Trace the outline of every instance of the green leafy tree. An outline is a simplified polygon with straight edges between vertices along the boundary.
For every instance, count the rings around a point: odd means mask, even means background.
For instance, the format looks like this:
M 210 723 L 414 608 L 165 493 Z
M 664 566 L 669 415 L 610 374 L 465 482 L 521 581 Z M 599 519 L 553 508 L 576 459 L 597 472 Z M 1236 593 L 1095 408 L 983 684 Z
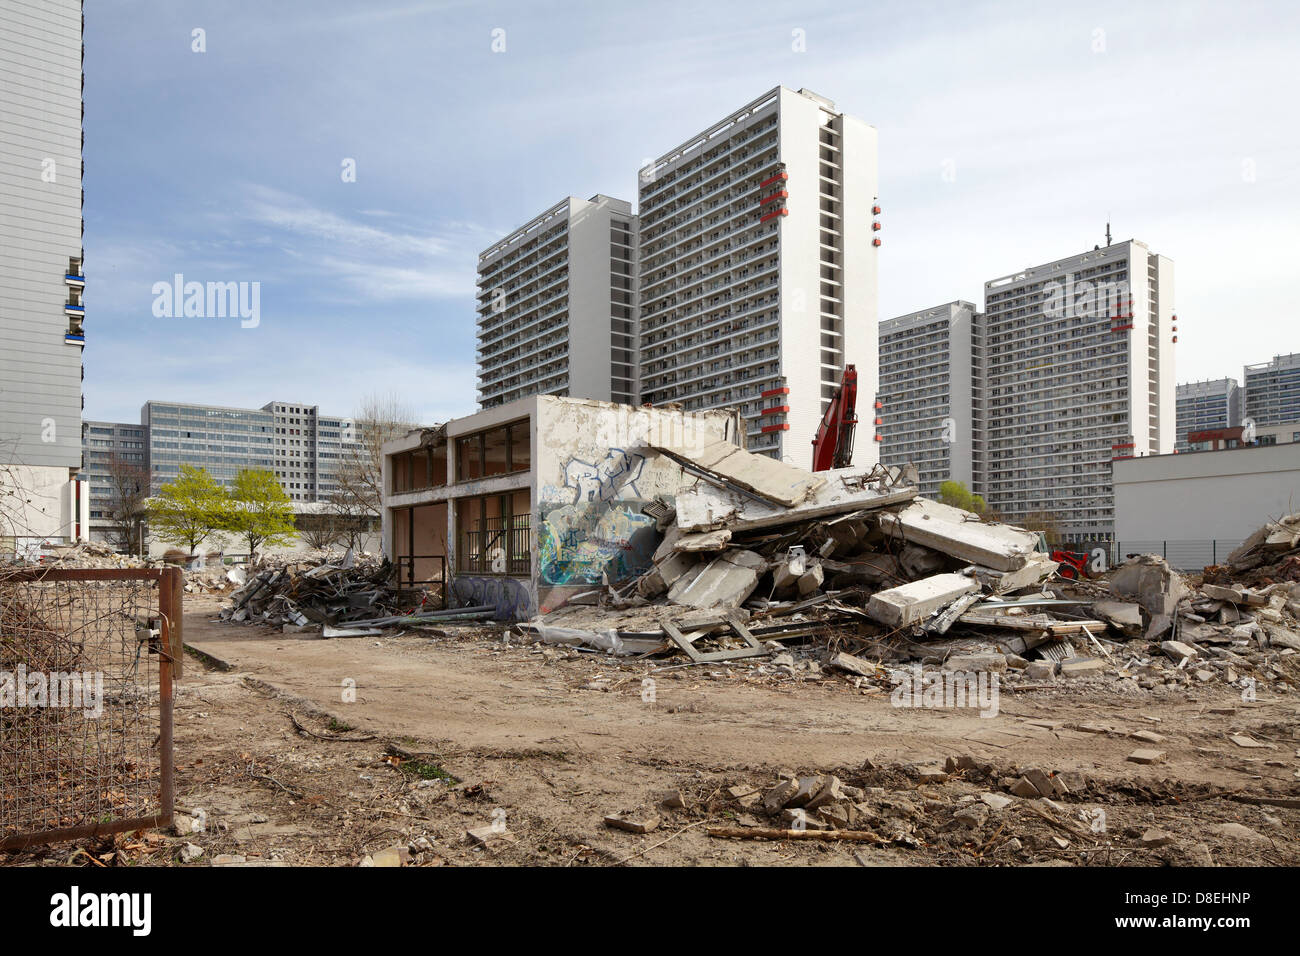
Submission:
M 982 496 L 972 493 L 964 482 L 950 480 L 941 483 L 939 491 L 938 500 L 943 503 L 982 515 L 987 511 L 987 505 Z
M 292 503 L 273 473 L 263 469 L 247 470 L 238 473 L 230 490 L 230 507 L 222 527 L 247 543 L 251 561 L 260 547 L 266 545 L 290 545 L 296 542 L 296 532 Z
M 228 519 L 229 498 L 225 490 L 204 468 L 182 464 L 178 478 L 162 486 L 158 494 L 149 500 L 147 511 L 151 531 L 161 540 L 187 547 L 191 554 L 195 553 L 202 542 L 213 533 L 223 529 Z

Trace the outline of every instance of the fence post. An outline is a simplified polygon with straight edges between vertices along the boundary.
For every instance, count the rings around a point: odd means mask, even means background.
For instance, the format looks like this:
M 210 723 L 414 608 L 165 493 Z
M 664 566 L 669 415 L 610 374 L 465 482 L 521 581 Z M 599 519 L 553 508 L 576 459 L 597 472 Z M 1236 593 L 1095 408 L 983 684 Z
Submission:
M 1212 564 L 1217 565 L 1217 539 L 1212 539 Z
M 171 679 L 177 680 L 181 679 L 183 667 L 183 618 L 184 570 L 178 567 L 168 567 L 163 570 L 159 582 L 159 611 L 166 623 L 168 640 L 168 653 L 171 658 Z

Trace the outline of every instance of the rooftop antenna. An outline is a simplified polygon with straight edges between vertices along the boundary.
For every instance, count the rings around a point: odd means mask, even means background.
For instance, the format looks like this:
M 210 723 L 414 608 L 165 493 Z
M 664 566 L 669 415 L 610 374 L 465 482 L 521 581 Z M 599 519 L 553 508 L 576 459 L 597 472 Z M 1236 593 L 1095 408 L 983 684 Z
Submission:
M 1106 244 L 1108 248 L 1111 244 L 1112 238 L 1111 234 L 1110 223 L 1108 219 L 1106 226 Z

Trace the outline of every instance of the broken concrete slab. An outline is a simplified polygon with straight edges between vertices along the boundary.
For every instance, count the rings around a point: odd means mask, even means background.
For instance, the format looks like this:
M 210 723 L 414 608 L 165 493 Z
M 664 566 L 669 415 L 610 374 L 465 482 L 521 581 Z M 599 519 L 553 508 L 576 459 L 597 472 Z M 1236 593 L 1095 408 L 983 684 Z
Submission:
M 1141 605 L 1136 603 L 1116 601 L 1098 601 L 1091 605 L 1092 613 L 1118 631 L 1130 636 L 1141 636 L 1144 626 Z
M 716 487 L 702 483 L 693 488 L 678 492 L 675 501 L 677 526 L 686 532 L 701 532 L 727 527 L 735 534 L 885 507 L 909 501 L 917 496 L 917 488 L 908 485 L 883 488 L 862 483 L 869 472 L 852 468 L 821 472 L 826 481 L 796 506 L 786 506 L 758 500 L 741 491 Z
M 819 475 L 770 457 L 749 452 L 728 441 L 721 439 L 699 447 L 671 444 L 649 445 L 653 449 L 674 459 L 688 469 L 725 488 L 739 488 L 770 502 L 788 508 L 797 505 L 827 481 Z
M 1148 614 L 1150 621 L 1146 635 L 1147 639 L 1154 640 L 1170 628 L 1178 602 L 1188 595 L 1188 590 L 1181 575 L 1171 569 L 1163 557 L 1148 554 L 1132 558 L 1115 570 L 1109 581 L 1109 588 L 1112 594 L 1120 598 L 1136 600 Z
M 917 499 L 896 513 L 881 514 L 878 519 L 882 530 L 911 543 L 920 544 L 953 557 L 1000 572 L 1014 571 L 1024 567 L 1036 550 L 1039 539 L 1036 533 L 1008 525 L 985 523 L 975 514 L 928 499 Z
M 1197 657 L 1199 653 L 1198 649 L 1188 644 L 1178 641 L 1163 641 L 1160 646 L 1163 653 L 1167 656 L 1176 661 L 1188 660 Z
M 916 622 L 928 617 L 963 595 L 979 590 L 979 585 L 973 578 L 960 574 L 941 574 L 875 593 L 870 599 L 866 610 L 870 617 L 887 625 L 899 626 Z
M 709 532 L 686 534 L 681 534 L 676 540 L 673 545 L 674 550 L 681 552 L 712 552 L 724 550 L 731 540 L 732 532 L 725 528 Z
M 841 652 L 831 657 L 827 662 L 829 666 L 835 669 L 862 676 L 874 676 L 877 672 L 876 666 L 855 656 Z
M 1103 673 L 1106 668 L 1106 661 L 1096 658 L 1077 658 L 1061 662 L 1059 666 L 1060 676 L 1067 678 L 1074 678 L 1094 676 Z
M 703 609 L 722 607 L 738 607 L 754 590 L 761 574 L 766 568 L 766 560 L 752 551 L 731 550 L 711 560 L 695 574 L 684 575 L 669 589 L 668 598 L 671 603 Z
M 980 583 L 995 593 L 1004 593 L 1034 586 L 1048 579 L 1060 567 L 1058 563 L 1045 554 L 1034 552 L 1021 569 L 1003 572 L 980 566 L 975 566 L 975 574 Z
M 1007 669 L 1007 660 L 1005 655 L 998 653 L 977 653 L 965 655 L 955 655 L 947 659 L 943 665 L 943 670 L 970 673 L 1004 673 Z
M 1166 752 L 1153 749 L 1140 749 L 1131 753 L 1126 759 L 1131 762 L 1147 765 L 1148 764 L 1163 763 L 1167 757 Z

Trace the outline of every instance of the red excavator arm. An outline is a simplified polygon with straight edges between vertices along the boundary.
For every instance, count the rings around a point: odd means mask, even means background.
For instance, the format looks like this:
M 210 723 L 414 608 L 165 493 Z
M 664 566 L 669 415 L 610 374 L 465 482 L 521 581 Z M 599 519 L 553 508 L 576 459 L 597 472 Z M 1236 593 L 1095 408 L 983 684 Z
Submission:
M 853 452 L 855 427 L 858 422 L 856 415 L 857 377 L 855 365 L 849 364 L 845 368 L 840 386 L 836 391 L 813 439 L 813 463 L 812 470 L 816 472 L 836 468 L 849 467 Z

